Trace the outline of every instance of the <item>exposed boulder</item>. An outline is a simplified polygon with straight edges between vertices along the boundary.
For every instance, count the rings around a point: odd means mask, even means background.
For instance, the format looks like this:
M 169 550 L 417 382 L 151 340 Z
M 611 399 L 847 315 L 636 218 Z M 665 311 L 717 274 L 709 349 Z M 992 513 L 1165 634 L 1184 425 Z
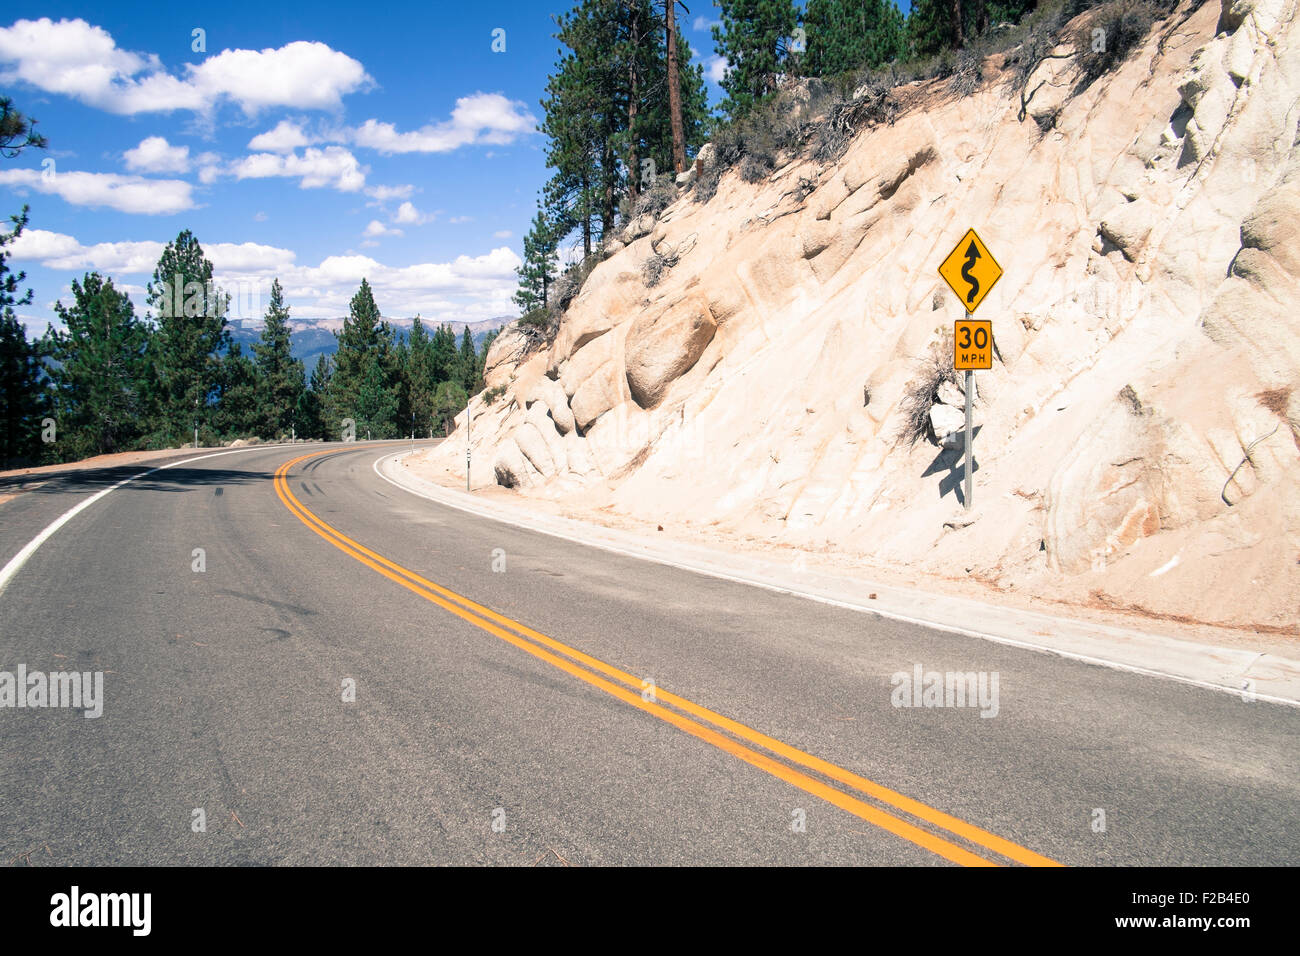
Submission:
M 1128 261 L 1135 261 L 1143 249 L 1160 214 L 1158 209 L 1145 199 L 1138 199 L 1132 202 L 1121 203 L 1103 218 L 1099 226 L 1099 232 L 1123 253 Z
M 618 335 L 602 335 L 576 351 L 562 367 L 558 380 L 564 394 L 571 399 L 582 384 L 595 373 L 598 368 L 614 359 L 619 352 Z
M 628 397 L 625 383 L 617 362 L 609 360 L 584 379 L 572 397 L 570 405 L 573 417 L 578 427 L 584 431 L 602 414 L 618 405 Z
M 519 328 L 517 323 L 513 323 L 502 329 L 493 341 L 485 359 L 484 382 L 486 388 L 494 388 L 508 384 L 512 373 L 524 356 L 529 339 Z
M 507 437 L 498 446 L 493 463 L 493 469 L 497 485 L 509 488 L 516 488 L 526 484 L 528 473 L 524 457 L 513 437 Z
M 657 406 L 671 382 L 693 367 L 716 332 L 717 324 L 710 311 L 705 297 L 697 291 L 664 311 L 643 316 L 636 321 L 629 333 L 625 350 L 626 375 L 631 396 L 643 409 Z
M 964 439 L 965 418 L 964 411 L 946 404 L 936 403 L 931 408 L 929 412 L 929 420 L 937 442 L 946 447 L 954 447 L 963 443 Z
M 575 424 L 573 415 L 568 403 L 568 399 L 558 382 L 547 377 L 542 377 L 534 383 L 525 402 L 526 408 L 530 409 L 536 403 L 540 403 L 550 415 L 555 427 L 561 435 L 566 434 L 573 430 Z

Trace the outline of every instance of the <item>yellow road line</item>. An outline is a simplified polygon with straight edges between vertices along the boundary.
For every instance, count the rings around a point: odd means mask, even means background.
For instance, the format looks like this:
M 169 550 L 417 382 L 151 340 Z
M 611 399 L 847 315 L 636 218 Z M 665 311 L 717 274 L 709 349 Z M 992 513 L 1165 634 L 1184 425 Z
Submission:
M 303 460 L 334 452 L 330 449 L 301 456 L 284 463 L 275 474 L 275 491 L 287 508 L 314 532 L 361 563 L 455 615 L 586 682 L 828 802 L 950 860 L 967 865 L 991 865 L 989 861 L 943 839 L 724 737 L 715 731 L 576 666 L 575 662 L 639 690 L 641 680 L 600 660 L 568 646 L 420 576 L 351 539 L 312 513 L 292 493 L 285 478 L 290 468 Z M 655 688 L 655 698 L 800 765 L 823 774 L 949 832 L 1023 864 L 1057 866 L 1055 861 L 898 793 L 829 762 L 806 753 L 661 688 Z

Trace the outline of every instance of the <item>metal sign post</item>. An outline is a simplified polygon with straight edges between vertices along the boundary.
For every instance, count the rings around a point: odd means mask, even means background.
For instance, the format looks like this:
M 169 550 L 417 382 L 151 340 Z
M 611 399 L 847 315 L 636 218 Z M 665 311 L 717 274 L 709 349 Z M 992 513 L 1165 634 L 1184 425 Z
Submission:
M 1002 274 L 1002 269 L 975 231 L 971 228 L 938 268 L 940 275 L 952 290 L 965 303 L 965 319 L 954 323 L 954 370 L 964 371 L 965 417 L 964 509 L 969 510 L 973 502 L 973 403 L 975 396 L 975 369 L 992 369 L 993 347 L 992 322 L 985 320 L 974 320 L 972 316 Z
M 973 428 L 974 370 L 968 367 L 965 372 L 965 447 L 964 506 L 966 510 L 970 510 L 973 502 Z M 970 320 L 972 314 L 967 310 L 965 319 Z

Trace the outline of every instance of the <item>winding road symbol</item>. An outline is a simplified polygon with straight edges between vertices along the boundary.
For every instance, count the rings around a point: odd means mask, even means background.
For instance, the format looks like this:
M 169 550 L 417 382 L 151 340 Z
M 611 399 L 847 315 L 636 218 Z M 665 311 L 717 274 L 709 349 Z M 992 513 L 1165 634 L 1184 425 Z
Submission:
M 1002 275 L 1003 270 L 976 232 L 970 228 L 943 261 L 938 271 L 953 292 L 964 303 L 967 313 L 974 313 Z
M 980 289 L 979 281 L 971 272 L 972 268 L 981 257 L 974 239 L 969 245 L 965 254 L 966 262 L 960 273 L 962 278 L 971 284 L 971 288 L 966 297 L 966 301 L 968 305 L 973 302 Z

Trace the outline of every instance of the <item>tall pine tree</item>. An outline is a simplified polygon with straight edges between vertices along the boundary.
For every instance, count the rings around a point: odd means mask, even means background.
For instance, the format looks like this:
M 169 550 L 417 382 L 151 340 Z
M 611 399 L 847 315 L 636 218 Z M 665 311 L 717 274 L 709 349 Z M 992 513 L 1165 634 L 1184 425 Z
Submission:
M 231 342 L 225 317 L 230 299 L 213 284 L 213 267 L 190 230 L 184 230 L 164 248 L 147 289 L 147 300 L 155 326 L 150 349 L 156 393 L 155 438 L 169 444 L 184 441 L 194 427 L 201 429 L 214 427 L 214 401 L 222 386 L 221 357 Z
M 892 0 L 809 0 L 803 17 L 808 41 L 802 69 L 806 75 L 818 77 L 834 77 L 863 67 L 878 68 L 905 54 L 907 45 L 905 19 Z
M 72 305 L 55 304 L 55 312 L 64 330 L 50 329 L 46 338 L 48 353 L 53 360 L 50 371 L 58 432 L 59 457 L 65 461 L 132 448 L 143 434 L 146 422 L 148 328 L 136 317 L 129 295 L 116 289 L 111 279 L 94 272 L 72 282 Z
M 722 21 L 711 29 L 717 53 L 728 61 L 727 73 L 720 84 L 728 96 L 721 107 L 733 119 L 746 113 L 759 103 L 776 92 L 779 78 L 786 70 L 785 60 L 789 43 L 796 26 L 797 12 L 791 0 L 720 0 Z
M 434 396 L 437 385 L 434 366 L 433 343 L 421 319 L 417 314 L 414 320 L 408 344 L 406 371 L 405 375 L 409 407 L 417 435 L 434 427 Z
M 357 437 L 387 438 L 396 436 L 399 393 L 394 352 L 394 334 L 390 325 L 382 319 L 367 280 L 363 279 L 360 288 L 351 300 L 349 314 L 337 336 L 337 348 L 325 403 L 325 425 L 328 436 L 338 438 L 344 419 L 353 419 Z
M 291 331 L 289 325 L 289 307 L 284 304 L 281 286 L 277 278 L 273 282 L 263 330 L 259 341 L 252 346 L 259 387 L 258 433 L 263 437 L 272 439 L 289 434 L 297 422 L 305 388 L 305 371 L 302 361 L 293 357 L 291 351 Z
M 32 300 L 32 290 L 19 294 L 20 284 L 27 278 L 24 272 L 12 272 L 6 264 L 10 254 L 4 249 L 20 236 L 28 221 L 28 207 L 24 206 L 22 213 L 11 217 L 12 230 L 0 233 L 0 461 L 6 467 L 33 461 L 38 456 L 40 418 L 44 404 L 42 390 L 41 356 L 38 344 L 27 339 L 25 328 L 17 317 L 13 307 L 28 305 Z
M 525 314 L 540 308 L 549 308 L 549 289 L 556 276 L 558 267 L 557 242 L 553 226 L 543 209 L 539 208 L 528 233 L 523 239 L 523 261 L 517 272 L 520 281 L 518 290 L 512 299 Z

